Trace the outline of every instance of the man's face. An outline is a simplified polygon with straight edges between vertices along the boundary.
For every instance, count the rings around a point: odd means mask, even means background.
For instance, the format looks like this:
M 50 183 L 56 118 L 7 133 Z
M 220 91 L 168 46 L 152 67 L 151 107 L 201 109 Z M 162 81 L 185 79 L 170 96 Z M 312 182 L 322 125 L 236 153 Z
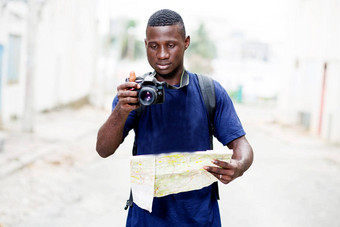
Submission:
M 163 26 L 147 27 L 145 43 L 146 50 L 149 63 L 154 70 L 162 77 L 166 79 L 171 78 L 177 75 L 182 73 L 183 69 L 183 63 L 184 53 L 190 43 L 190 37 L 184 38 L 180 32 L 179 25 L 173 25 L 169 26 Z

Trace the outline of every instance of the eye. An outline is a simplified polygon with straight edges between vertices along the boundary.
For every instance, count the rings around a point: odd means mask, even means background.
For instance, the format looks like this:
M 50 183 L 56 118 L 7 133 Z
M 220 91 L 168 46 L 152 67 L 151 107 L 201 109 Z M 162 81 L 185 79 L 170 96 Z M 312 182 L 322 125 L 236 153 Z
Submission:
M 169 43 L 168 46 L 168 48 L 174 48 L 175 46 L 175 44 L 171 43 Z
M 157 47 L 157 44 L 151 44 L 148 46 L 152 49 L 157 49 L 158 45 Z

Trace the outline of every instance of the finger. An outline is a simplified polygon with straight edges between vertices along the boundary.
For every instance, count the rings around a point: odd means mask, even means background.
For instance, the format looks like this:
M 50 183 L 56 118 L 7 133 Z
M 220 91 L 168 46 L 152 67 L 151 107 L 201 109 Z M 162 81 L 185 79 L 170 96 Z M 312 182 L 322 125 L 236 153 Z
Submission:
M 202 168 L 204 168 L 204 169 L 213 174 L 220 175 L 220 174 L 224 174 L 224 169 L 218 167 L 206 166 Z
M 121 109 L 129 112 L 136 109 L 140 107 L 139 99 L 138 98 L 126 97 L 127 98 L 123 98 L 119 100 L 117 106 L 119 106 Z
M 232 177 L 225 175 L 217 174 L 213 174 L 212 172 L 212 176 L 213 175 L 220 181 L 225 184 L 230 183 L 228 182 L 232 181 Z
M 118 92 L 120 90 L 132 89 L 130 88 L 139 89 L 140 87 L 141 86 L 137 83 L 133 82 L 127 82 L 125 83 L 124 83 L 118 86 L 117 88 Z
M 221 168 L 208 166 L 204 166 L 206 167 L 202 167 L 216 177 L 218 180 L 225 184 L 229 183 L 230 182 L 234 179 L 234 171 L 230 170 L 226 170 Z
M 132 82 L 136 81 L 136 75 L 134 71 L 131 71 L 129 77 L 129 81 L 134 81 Z
M 118 93 L 118 98 L 133 97 L 137 97 L 138 93 L 137 91 L 127 90 L 119 90 Z
M 206 166 L 205 165 L 204 169 L 213 174 L 220 175 L 226 175 L 231 176 L 233 175 L 235 171 L 232 169 L 226 169 L 218 167 Z
M 235 168 L 233 164 L 232 163 L 224 162 L 226 161 L 217 160 L 213 160 L 212 163 L 222 168 L 228 169 L 231 168 Z
M 124 97 L 126 98 L 122 98 L 122 99 L 118 101 L 121 102 L 123 104 L 128 104 L 132 105 L 130 104 L 135 104 L 139 103 L 139 99 L 138 98 L 130 97 Z

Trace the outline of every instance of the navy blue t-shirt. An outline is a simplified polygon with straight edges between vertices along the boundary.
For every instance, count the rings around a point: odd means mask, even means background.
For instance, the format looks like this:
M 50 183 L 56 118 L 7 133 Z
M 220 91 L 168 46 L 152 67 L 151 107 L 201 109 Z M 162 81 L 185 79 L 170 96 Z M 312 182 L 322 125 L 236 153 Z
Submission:
M 188 76 L 188 84 L 178 89 L 165 88 L 165 100 L 163 104 L 152 105 L 145 108 L 138 120 L 135 111 L 131 112 L 125 124 L 124 131 L 124 139 L 132 128 L 138 136 L 136 137 L 137 147 L 137 155 L 166 153 L 171 152 L 188 152 L 210 150 L 208 114 L 201 95 L 197 77 L 196 75 L 189 72 L 184 76 Z M 127 226 L 172 226 L 176 225 L 183 226 L 221 226 L 220 217 L 216 194 L 211 185 L 202 189 L 170 195 L 158 198 L 154 198 L 152 213 L 140 208 L 135 204 L 129 210 L 127 222 Z M 218 82 L 214 81 L 216 97 L 216 110 L 214 118 L 214 136 L 224 145 L 246 134 L 245 133 L 230 98 L 225 90 Z M 113 103 L 113 109 L 119 100 L 116 96 Z

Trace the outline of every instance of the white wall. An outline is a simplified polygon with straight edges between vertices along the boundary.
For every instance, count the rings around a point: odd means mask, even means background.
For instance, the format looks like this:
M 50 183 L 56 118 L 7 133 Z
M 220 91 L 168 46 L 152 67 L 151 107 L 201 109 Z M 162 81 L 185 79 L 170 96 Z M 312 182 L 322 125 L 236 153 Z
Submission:
M 75 101 L 84 97 L 90 95 L 96 70 L 96 57 L 95 52 L 97 44 L 96 35 L 97 30 L 96 25 L 97 20 L 96 9 L 96 1 L 90 0 L 46 0 L 41 7 L 41 12 L 38 16 L 37 31 L 35 34 L 35 54 L 33 71 L 34 73 L 34 112 L 52 108 Z M 5 47 L 4 56 L 2 77 L 2 99 L 1 118 L 4 123 L 14 116 L 20 118 L 22 117 L 24 110 L 26 86 L 27 60 L 32 60 L 27 56 L 28 50 L 27 46 L 28 30 L 28 14 L 29 12 L 27 3 L 20 1 L 10 1 L 1 9 L 0 16 L 0 43 Z M 13 84 L 8 84 L 6 80 L 7 74 L 8 38 L 10 34 L 20 35 L 22 38 L 20 66 L 20 74 L 18 82 Z
M 289 48 L 290 55 L 286 55 L 290 58 L 288 66 L 291 70 L 282 86 L 282 89 L 279 100 L 279 110 L 286 110 L 279 113 L 280 122 L 301 123 L 301 112 L 310 116 L 309 129 L 311 133 L 318 135 L 332 143 L 340 143 L 340 109 L 340 43 L 340 29 L 339 22 L 340 2 L 336 0 L 332 0 L 320 1 L 316 0 L 306 1 L 296 1 L 296 3 L 292 10 L 296 7 L 296 13 L 290 24 L 289 33 L 287 37 L 291 40 L 291 44 Z M 327 63 L 326 76 L 326 84 L 322 108 L 322 83 L 325 70 L 324 67 Z
M 0 10 L 0 42 L 4 47 L 2 67 L 1 96 L 1 122 L 12 117 L 20 116 L 23 111 L 25 86 L 26 60 L 25 49 L 26 51 L 26 23 L 25 19 L 27 12 L 27 8 L 25 3 L 21 2 L 10 2 Z M 21 37 L 21 51 L 19 73 L 19 78 L 17 82 L 9 84 L 7 79 L 8 77 L 8 58 L 9 36 L 11 35 L 17 35 Z
M 90 0 L 75 0 L 71 1 L 63 0 L 48 1 L 50 2 L 46 6 L 41 17 L 37 42 L 36 69 L 36 79 L 35 83 L 36 91 L 36 108 L 40 110 L 71 102 L 83 97 L 89 94 L 93 80 L 95 71 L 95 55 L 94 57 L 96 29 L 95 25 L 96 19 L 95 2 Z

